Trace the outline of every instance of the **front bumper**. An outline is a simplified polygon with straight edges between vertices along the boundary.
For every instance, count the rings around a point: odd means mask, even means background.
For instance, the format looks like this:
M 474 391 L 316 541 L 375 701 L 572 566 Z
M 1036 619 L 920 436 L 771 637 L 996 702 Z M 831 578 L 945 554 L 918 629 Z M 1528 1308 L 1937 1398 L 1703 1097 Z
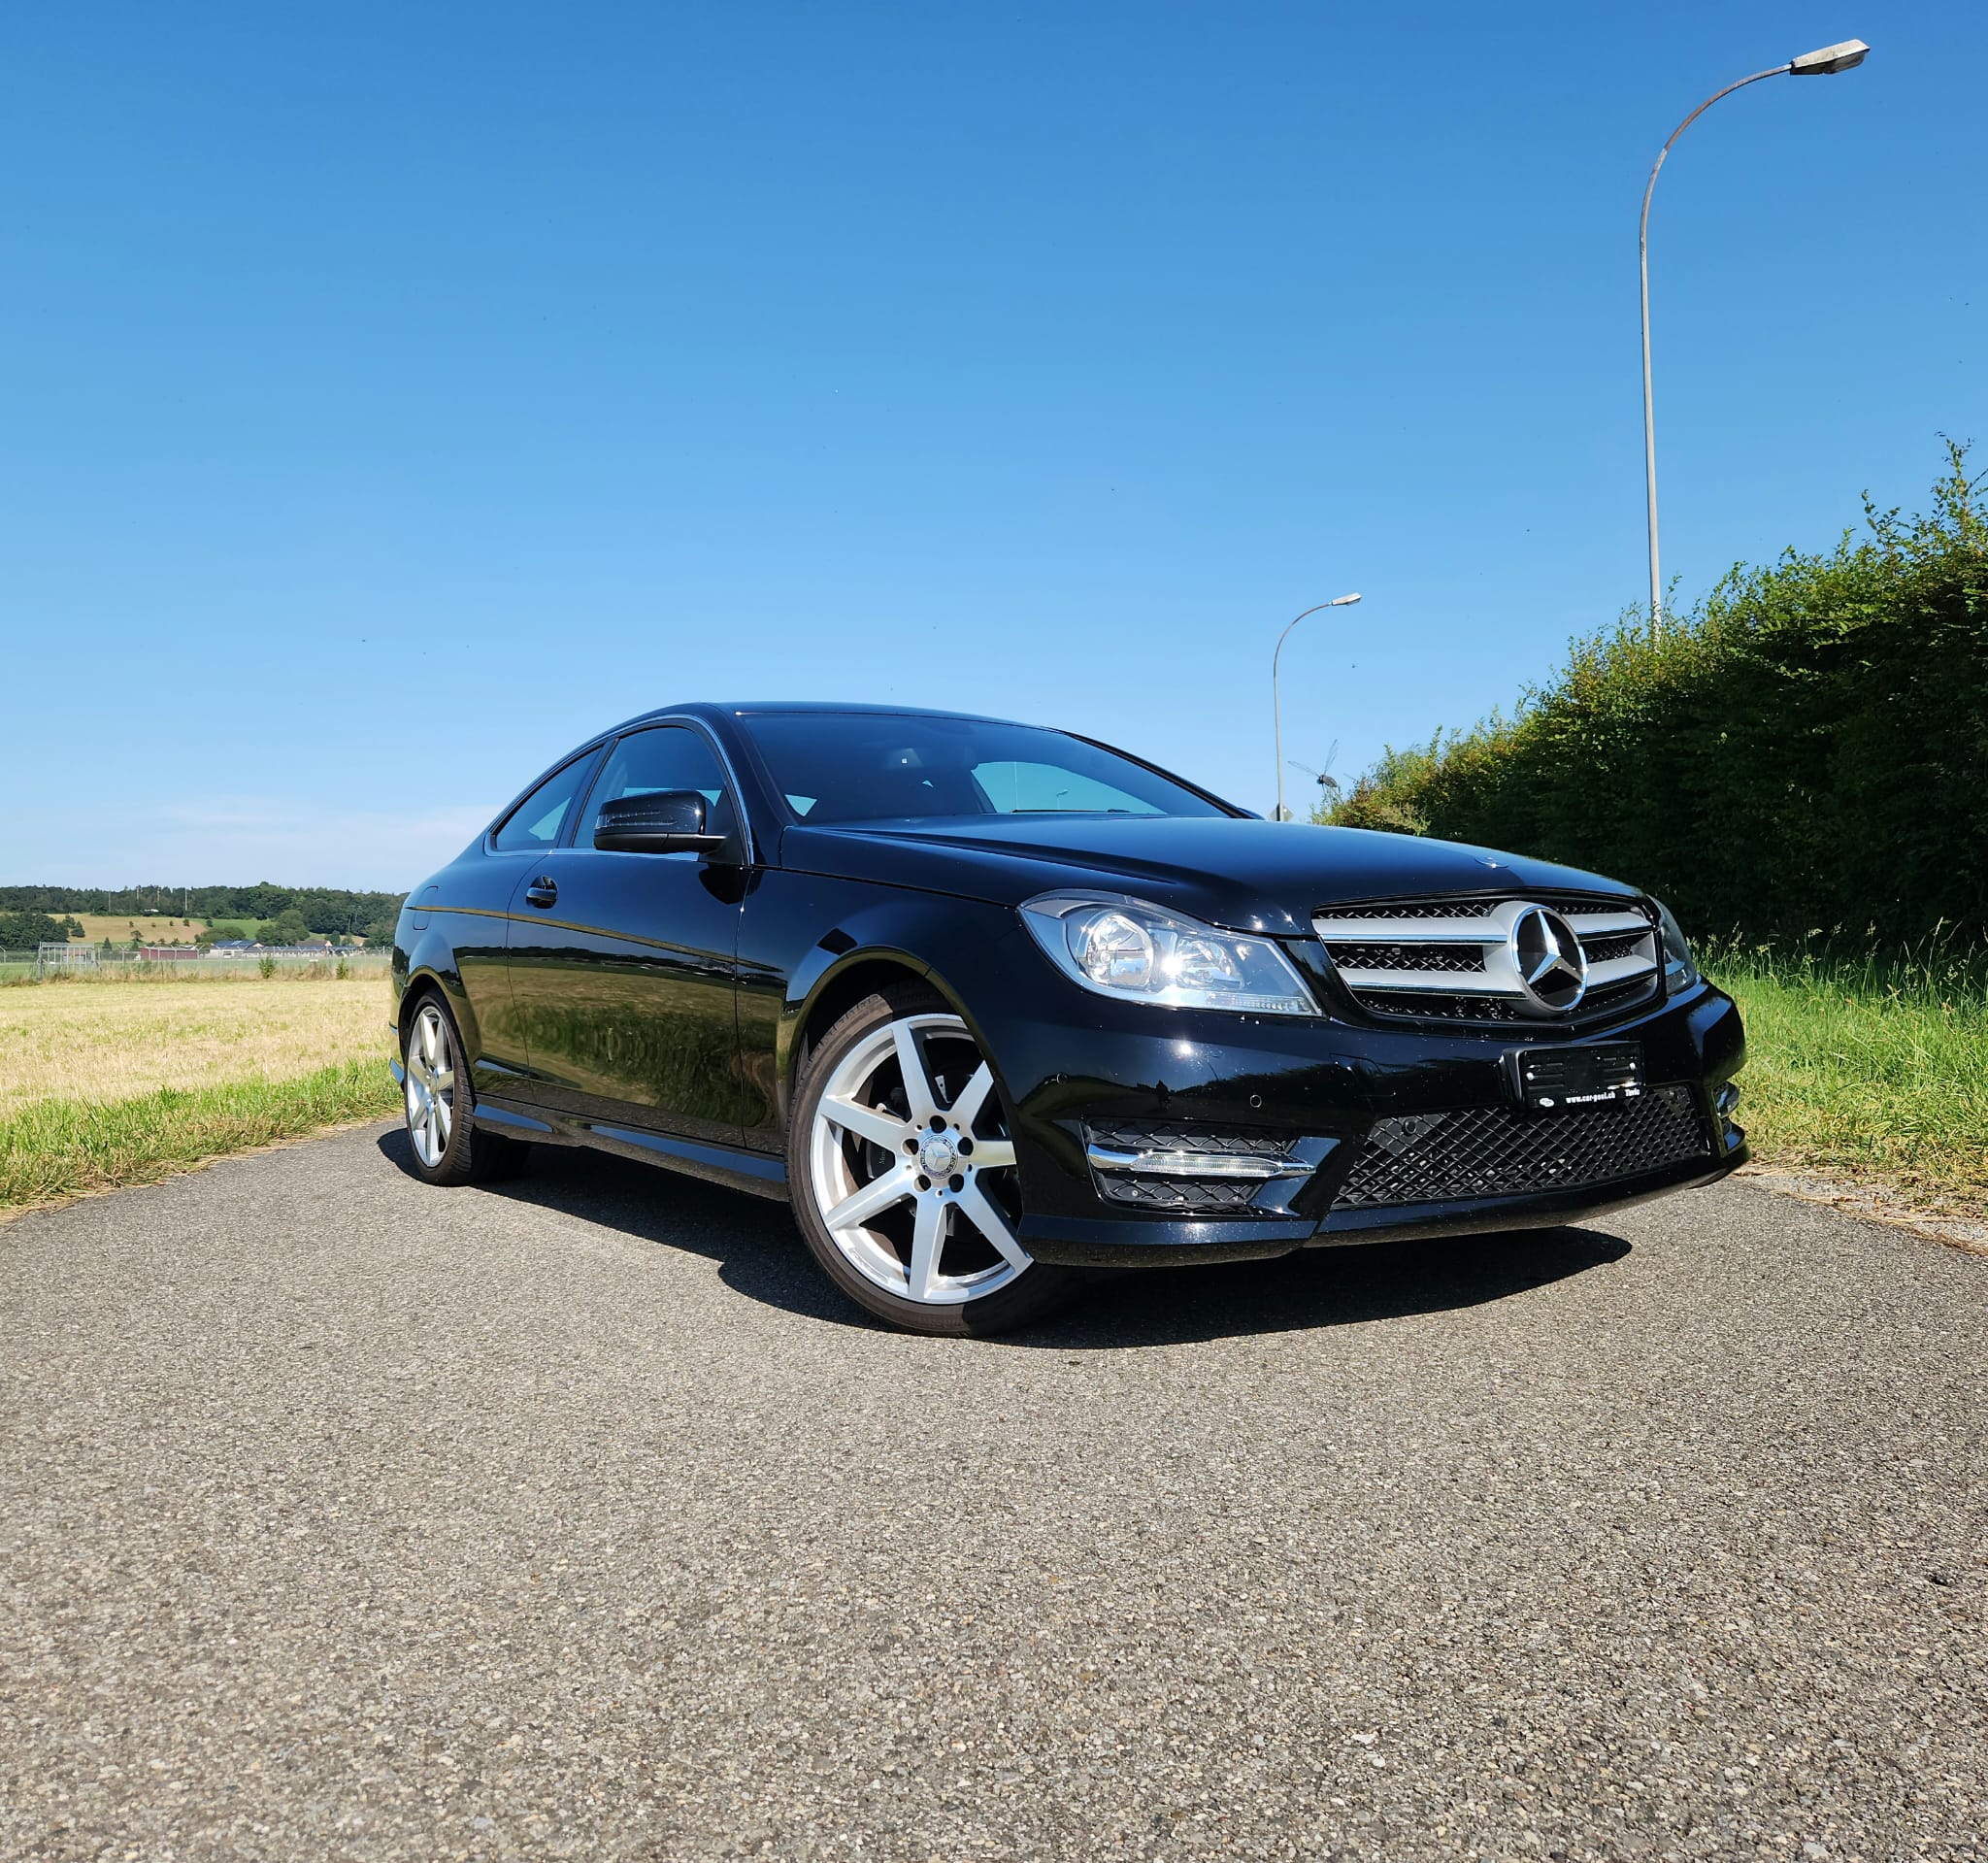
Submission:
M 1565 1168 L 1533 1172 L 1538 1181 L 1485 1195 L 1455 1194 L 1469 1173 L 1433 1177 L 1438 1193 L 1411 1200 L 1349 1200 L 1381 1140 L 1439 1123 L 1433 1114 L 1521 1128 L 1508 1057 L 1514 1048 L 1554 1045 L 1551 1029 L 1487 1031 L 1178 1015 L 1104 1005 L 1078 1038 L 1050 1003 L 1043 1019 L 1020 1015 L 987 1030 L 1011 1091 L 1024 1211 L 1019 1235 L 1037 1260 L 1075 1265 L 1141 1265 L 1270 1257 L 1311 1247 L 1557 1225 L 1723 1178 L 1747 1157 L 1743 1136 L 1718 1102 L 1744 1060 L 1743 1031 L 1732 999 L 1704 984 L 1580 1041 L 1641 1046 L 1651 1096 L 1701 1138 L 1693 1149 L 1673 1120 L 1662 1154 L 1569 1144 Z M 1131 1205 L 1111 1168 L 1126 1132 L 1143 1123 L 1157 1132 L 1247 1132 L 1309 1169 L 1257 1175 L 1230 1209 L 1182 1214 Z M 1602 1129 L 1574 1122 L 1624 1118 L 1619 1108 L 1558 1115 L 1564 1131 L 1587 1138 Z M 1542 1139 L 1532 1148 L 1555 1162 L 1554 1145 Z

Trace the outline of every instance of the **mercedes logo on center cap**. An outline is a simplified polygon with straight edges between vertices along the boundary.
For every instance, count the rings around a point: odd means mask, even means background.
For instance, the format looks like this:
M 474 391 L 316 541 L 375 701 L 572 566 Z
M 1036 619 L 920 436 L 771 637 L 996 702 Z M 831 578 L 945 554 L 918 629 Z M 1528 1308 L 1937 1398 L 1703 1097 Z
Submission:
M 1584 997 L 1588 979 L 1588 960 L 1571 924 L 1560 913 L 1533 904 L 1524 908 L 1513 921 L 1508 936 L 1508 948 L 1521 986 L 1534 1004 L 1549 1013 L 1565 1015 L 1573 1011 Z

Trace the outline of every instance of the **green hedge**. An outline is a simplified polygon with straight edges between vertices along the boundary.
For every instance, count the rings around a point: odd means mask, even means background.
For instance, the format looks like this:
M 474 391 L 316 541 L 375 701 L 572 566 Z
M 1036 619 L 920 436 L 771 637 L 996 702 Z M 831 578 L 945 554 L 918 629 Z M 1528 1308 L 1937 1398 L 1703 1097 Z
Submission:
M 1422 833 L 1541 856 L 1627 879 L 1667 898 L 1690 929 L 1780 941 L 1839 932 L 1892 942 L 1917 939 L 1943 925 L 1971 940 L 1988 928 L 1988 514 L 1966 476 L 1965 449 L 1950 446 L 1950 472 L 1936 484 L 1933 515 L 1909 519 L 1866 506 L 1871 534 L 1821 555 L 1788 552 L 1771 567 L 1735 567 L 1693 615 L 1672 619 L 1658 644 L 1636 617 L 1575 645 L 1560 676 L 1524 696 L 1516 714 L 1386 756 L 1321 818 L 1346 825 Z

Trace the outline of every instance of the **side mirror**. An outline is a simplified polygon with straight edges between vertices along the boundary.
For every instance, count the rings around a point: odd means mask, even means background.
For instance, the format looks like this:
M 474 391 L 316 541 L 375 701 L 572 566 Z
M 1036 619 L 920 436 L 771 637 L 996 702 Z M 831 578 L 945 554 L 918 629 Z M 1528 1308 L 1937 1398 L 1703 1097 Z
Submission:
M 707 802 L 697 791 L 664 791 L 611 799 L 600 805 L 592 841 L 596 849 L 662 853 L 692 851 L 712 855 L 726 848 L 727 836 L 708 832 Z

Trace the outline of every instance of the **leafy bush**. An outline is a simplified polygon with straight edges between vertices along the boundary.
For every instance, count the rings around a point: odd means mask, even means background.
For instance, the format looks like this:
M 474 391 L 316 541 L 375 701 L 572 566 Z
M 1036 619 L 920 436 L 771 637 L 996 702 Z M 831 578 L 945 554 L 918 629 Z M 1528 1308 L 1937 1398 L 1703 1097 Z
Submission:
M 1988 512 L 1966 475 L 1965 449 L 1949 444 L 1949 471 L 1936 483 L 1932 515 L 1908 519 L 1866 506 L 1870 536 L 1816 555 L 1789 551 L 1772 567 L 1736 566 L 1692 615 L 1674 619 L 1657 643 L 1633 616 L 1574 646 L 1558 679 L 1525 694 L 1516 713 L 1381 758 L 1322 819 L 1500 847 L 1622 877 L 1664 896 L 1694 930 L 1786 941 L 1839 929 L 1899 943 L 1957 924 L 1973 937 L 1988 925 Z
M 0 913 L 0 949 L 34 951 L 41 943 L 61 943 L 67 938 L 69 922 L 42 914 L 27 912 Z

